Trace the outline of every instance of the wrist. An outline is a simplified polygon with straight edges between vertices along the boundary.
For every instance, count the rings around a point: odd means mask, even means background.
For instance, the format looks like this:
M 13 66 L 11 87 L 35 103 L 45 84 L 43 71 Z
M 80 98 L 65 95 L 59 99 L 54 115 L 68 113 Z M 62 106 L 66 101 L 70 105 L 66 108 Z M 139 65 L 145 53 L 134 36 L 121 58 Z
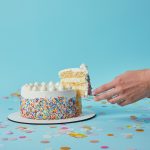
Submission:
M 144 77 L 147 91 L 147 97 L 150 98 L 150 69 L 146 69 L 142 71 L 144 71 Z

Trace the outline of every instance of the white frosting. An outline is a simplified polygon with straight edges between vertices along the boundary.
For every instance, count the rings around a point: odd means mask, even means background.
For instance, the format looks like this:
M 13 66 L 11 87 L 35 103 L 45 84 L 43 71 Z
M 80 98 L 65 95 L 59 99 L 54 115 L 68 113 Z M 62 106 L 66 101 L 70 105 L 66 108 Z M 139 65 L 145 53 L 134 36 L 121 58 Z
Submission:
M 84 64 L 82 64 L 81 63 L 80 68 L 88 71 L 88 66 Z
M 54 85 L 54 82 L 50 81 L 48 84 L 48 86 L 50 86 Z
M 75 97 L 76 97 L 76 92 L 74 90 L 70 90 L 58 91 L 27 91 L 21 90 L 21 95 L 22 97 L 31 99 L 34 98 L 47 98 L 54 97 L 63 96 L 68 98 Z
M 57 85 L 57 88 L 54 83 L 52 84 L 46 84 L 43 82 L 40 84 L 24 84 L 26 85 L 22 86 L 21 91 L 21 96 L 25 98 L 46 98 L 53 97 L 64 96 L 69 98 L 77 96 L 76 95 L 76 94 L 75 90 L 71 90 L 70 88 L 65 89 L 61 84 Z
M 42 86 L 41 84 L 40 91 L 47 91 L 47 86 L 43 84 Z
M 58 81 L 55 85 L 56 88 L 58 88 L 60 84 Z
M 61 84 L 56 88 L 60 91 L 63 91 L 64 89 L 64 88 Z
M 38 91 L 38 87 L 39 86 L 35 85 L 32 87 L 32 91 Z
M 48 87 L 48 91 L 55 91 L 56 89 L 55 85 L 52 85 Z

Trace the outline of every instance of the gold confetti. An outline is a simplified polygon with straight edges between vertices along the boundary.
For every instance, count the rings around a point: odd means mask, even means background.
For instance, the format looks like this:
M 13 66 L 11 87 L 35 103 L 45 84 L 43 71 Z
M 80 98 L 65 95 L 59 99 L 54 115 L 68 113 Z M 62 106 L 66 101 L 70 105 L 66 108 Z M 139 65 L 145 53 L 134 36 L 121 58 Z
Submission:
M 16 97 L 20 97 L 21 96 L 19 92 L 15 92 L 11 94 L 11 96 Z
M 82 127 L 87 130 L 91 130 L 93 129 L 89 126 L 86 125 Z
M 107 134 L 107 136 L 114 136 L 114 134 L 110 133 L 111 134 Z
M 91 140 L 88 142 L 93 143 L 99 143 L 99 140 Z
M 127 125 L 127 128 L 132 128 L 132 126 L 131 125 Z
M 60 147 L 60 150 L 70 150 L 71 148 L 67 146 L 63 147 Z
M 72 137 L 79 138 L 83 138 L 87 137 L 87 135 L 80 133 L 74 132 L 70 132 L 68 135 Z
M 142 129 L 136 129 L 137 132 L 144 132 L 144 130 Z

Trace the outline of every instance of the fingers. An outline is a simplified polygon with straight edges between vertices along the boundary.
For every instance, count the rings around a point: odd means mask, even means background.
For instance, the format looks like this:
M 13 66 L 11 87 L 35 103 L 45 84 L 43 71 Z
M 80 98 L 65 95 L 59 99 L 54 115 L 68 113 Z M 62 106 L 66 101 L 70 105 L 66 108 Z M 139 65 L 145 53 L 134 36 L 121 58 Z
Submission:
M 127 100 L 118 104 L 121 106 L 124 106 L 132 103 L 134 102 Z
M 109 102 L 113 104 L 117 103 L 120 104 L 120 101 L 125 99 L 122 97 L 124 96 L 120 96 L 120 95 L 116 97 L 108 100 Z
M 115 85 L 113 81 L 112 82 L 105 84 L 98 88 L 97 88 L 93 91 L 93 95 L 96 95 L 106 91 L 110 89 L 114 88 Z
M 117 88 L 114 88 L 106 92 L 101 94 L 94 97 L 94 100 L 98 101 L 101 100 L 105 99 L 109 99 L 118 94 L 120 93 L 115 89 Z

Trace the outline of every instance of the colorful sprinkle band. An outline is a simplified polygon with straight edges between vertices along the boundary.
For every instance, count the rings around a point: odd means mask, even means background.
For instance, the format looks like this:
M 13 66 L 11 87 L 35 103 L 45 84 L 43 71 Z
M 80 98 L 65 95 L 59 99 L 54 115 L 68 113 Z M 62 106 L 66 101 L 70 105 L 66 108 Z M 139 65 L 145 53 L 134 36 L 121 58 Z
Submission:
M 79 111 L 77 107 L 78 107 L 76 100 L 76 97 L 69 98 L 65 97 L 56 97 L 44 98 L 26 99 L 22 97 L 21 98 L 20 105 L 20 109 L 22 117 L 33 119 L 42 120 L 51 120 L 64 119 L 69 118 L 76 117 L 80 115 Z

